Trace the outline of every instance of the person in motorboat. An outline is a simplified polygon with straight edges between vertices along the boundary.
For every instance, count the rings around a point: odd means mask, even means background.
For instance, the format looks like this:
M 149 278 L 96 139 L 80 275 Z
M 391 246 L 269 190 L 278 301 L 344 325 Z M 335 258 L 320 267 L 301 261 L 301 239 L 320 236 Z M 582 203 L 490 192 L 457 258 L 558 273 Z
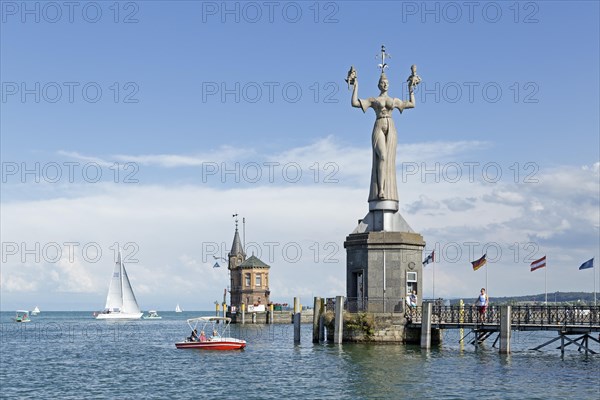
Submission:
M 190 337 L 187 339 L 190 341 L 198 341 L 198 337 L 197 330 L 195 329 L 193 330 L 192 331 Z
M 217 330 L 215 330 L 217 329 L 213 330 L 212 336 L 213 338 L 217 338 L 220 337 L 220 336 Z
M 200 334 L 199 341 L 201 342 L 205 342 L 207 339 L 204 331 L 201 331 Z

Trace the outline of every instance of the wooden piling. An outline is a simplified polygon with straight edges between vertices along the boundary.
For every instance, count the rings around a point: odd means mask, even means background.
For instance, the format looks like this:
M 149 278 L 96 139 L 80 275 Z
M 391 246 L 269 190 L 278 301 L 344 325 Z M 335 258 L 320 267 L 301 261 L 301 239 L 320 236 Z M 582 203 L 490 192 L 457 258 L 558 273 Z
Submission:
M 507 305 L 500 308 L 500 348 L 499 352 L 502 354 L 509 354 L 510 352 L 511 321 L 511 306 Z
M 319 297 L 314 297 L 313 318 L 313 340 L 312 338 L 313 343 L 319 343 L 319 330 L 320 314 L 320 310 L 321 298 Z
M 294 343 L 298 344 L 300 343 L 301 333 L 301 317 L 300 300 L 297 296 L 294 299 L 294 313 L 293 317 L 294 329 Z
M 335 322 L 334 339 L 334 343 L 339 344 L 343 343 L 343 316 L 344 296 L 337 296 L 335 306 Z
M 325 340 L 325 299 L 321 297 L 319 307 L 319 342 L 324 342 Z
M 241 316 L 242 314 L 241 320 L 242 324 L 245 324 L 245 303 L 242 303 L 241 306 Z
M 423 303 L 422 308 L 421 338 L 420 347 L 426 349 L 430 349 L 431 345 L 431 329 L 432 307 L 432 303 L 428 302 L 429 303 Z
M 274 310 L 274 305 L 271 303 L 269 306 L 269 310 L 268 319 L 267 323 L 269 324 L 273 324 L 274 318 L 274 314 L 273 316 Z

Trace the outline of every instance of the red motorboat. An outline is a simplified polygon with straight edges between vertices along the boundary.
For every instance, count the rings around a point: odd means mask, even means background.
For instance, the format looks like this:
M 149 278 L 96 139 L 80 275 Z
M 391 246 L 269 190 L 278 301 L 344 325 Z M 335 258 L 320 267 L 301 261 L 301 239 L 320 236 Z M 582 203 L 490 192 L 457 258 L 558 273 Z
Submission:
M 190 348 L 195 349 L 218 350 L 235 350 L 244 349 L 246 345 L 246 340 L 229 337 L 230 333 L 230 326 L 231 318 L 225 317 L 199 317 L 186 320 L 192 332 L 190 336 L 183 341 L 175 343 L 177 349 L 183 349 Z M 202 323 L 202 328 L 198 332 L 198 326 Z M 222 328 L 219 330 L 219 325 Z

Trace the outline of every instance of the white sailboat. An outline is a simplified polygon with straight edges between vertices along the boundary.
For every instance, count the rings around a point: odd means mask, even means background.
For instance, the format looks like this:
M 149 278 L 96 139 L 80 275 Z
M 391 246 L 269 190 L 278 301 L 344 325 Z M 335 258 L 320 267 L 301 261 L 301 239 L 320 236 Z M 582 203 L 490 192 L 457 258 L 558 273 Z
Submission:
M 140 310 L 134 294 L 124 265 L 121 258 L 121 254 L 119 249 L 117 260 L 110 283 L 105 308 L 102 312 L 95 315 L 95 319 L 140 319 L 143 314 Z
M 179 304 L 177 304 L 175 310 L 175 312 L 180 313 L 183 311 Z
M 34 310 L 31 311 L 30 315 L 38 315 L 40 312 L 40 310 L 37 305 L 34 309 Z

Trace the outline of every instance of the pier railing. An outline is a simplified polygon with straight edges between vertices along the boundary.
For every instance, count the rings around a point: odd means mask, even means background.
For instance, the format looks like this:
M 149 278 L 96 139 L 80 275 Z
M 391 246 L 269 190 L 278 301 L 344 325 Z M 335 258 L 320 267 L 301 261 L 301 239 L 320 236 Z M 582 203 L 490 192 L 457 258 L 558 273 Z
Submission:
M 511 306 L 511 325 L 516 328 L 530 326 L 539 328 L 546 327 L 568 326 L 595 327 L 600 326 L 600 306 L 532 306 L 527 305 L 523 306 Z M 495 325 L 500 323 L 500 306 L 495 305 L 487 307 L 484 313 L 480 316 L 478 307 L 470 305 L 466 306 L 439 306 L 434 304 L 432 308 L 432 322 L 444 324 L 475 324 L 482 323 Z M 419 307 L 413 313 L 413 321 L 417 322 L 421 320 L 423 308 Z
M 516 329 L 529 327 L 542 328 L 555 328 L 561 326 L 600 327 L 600 306 L 564 306 L 542 305 L 525 305 L 523 306 L 511 306 L 511 325 Z M 432 323 L 443 325 L 472 325 L 482 323 L 492 325 L 500 325 L 500 305 L 489 305 L 481 316 L 479 308 L 473 305 L 456 306 L 444 306 L 437 302 L 432 302 Z M 349 312 L 398 313 L 403 313 L 414 323 L 420 323 L 422 319 L 422 307 L 410 308 L 402 300 L 378 297 L 370 297 L 368 298 L 345 298 L 344 311 Z M 335 298 L 328 298 L 326 302 L 326 309 L 333 311 L 335 306 Z

